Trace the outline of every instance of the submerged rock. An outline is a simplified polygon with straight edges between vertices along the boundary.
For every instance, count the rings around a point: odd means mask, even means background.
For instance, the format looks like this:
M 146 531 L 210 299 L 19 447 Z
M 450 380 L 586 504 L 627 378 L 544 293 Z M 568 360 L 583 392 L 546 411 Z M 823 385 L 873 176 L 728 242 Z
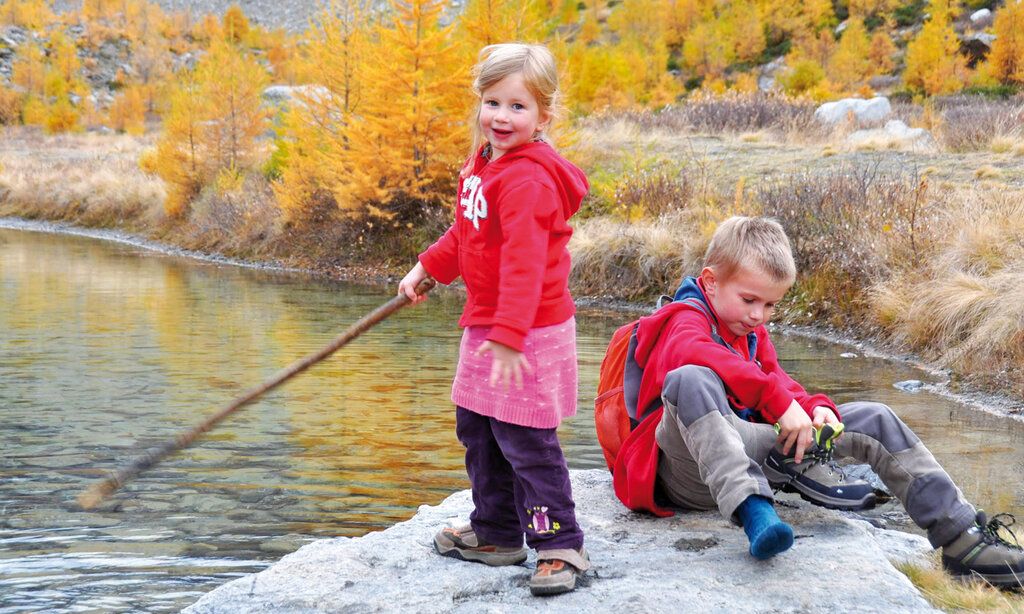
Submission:
M 919 380 L 912 379 L 898 382 L 893 384 L 894 387 L 905 392 L 916 392 L 924 387 L 924 383 Z
M 874 612 L 878 611 L 935 612 L 886 557 L 915 558 L 928 549 L 925 538 L 882 530 L 809 505 L 780 508 L 782 518 L 793 525 L 797 538 L 794 548 L 764 563 L 750 557 L 743 532 L 716 513 L 684 512 L 666 520 L 628 511 L 614 498 L 610 477 L 605 470 L 571 472 L 579 522 L 583 528 L 594 567 L 575 592 L 557 597 L 534 598 L 526 586 L 535 561 L 532 555 L 527 565 L 495 568 L 440 557 L 432 550 L 432 536 L 441 525 L 466 519 L 472 507 L 469 491 L 455 493 L 437 506 L 422 506 L 411 520 L 359 538 L 337 538 L 312 542 L 262 572 L 237 579 L 209 593 L 185 611 L 194 614 L 220 612 L 340 612 L 413 611 L 417 612 L 616 611 L 675 611 L 684 606 L 689 611 L 801 612 L 806 611 Z M 884 544 L 891 540 L 898 545 L 890 552 Z

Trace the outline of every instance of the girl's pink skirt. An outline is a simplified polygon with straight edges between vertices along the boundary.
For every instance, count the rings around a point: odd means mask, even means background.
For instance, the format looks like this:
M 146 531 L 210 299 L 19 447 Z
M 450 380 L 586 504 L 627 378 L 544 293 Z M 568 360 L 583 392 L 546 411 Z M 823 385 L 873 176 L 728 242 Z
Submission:
M 506 389 L 500 382 L 493 387 L 489 385 L 492 362 L 492 354 L 478 356 L 475 352 L 486 339 L 490 330 L 490 326 L 473 326 L 465 328 L 460 347 L 459 359 L 451 397 L 455 404 L 479 414 L 517 425 L 538 428 L 556 428 L 562 419 L 575 415 L 577 400 L 577 368 L 575 319 L 571 318 L 560 324 L 530 329 L 525 337 L 524 354 L 532 369 L 529 373 L 523 372 L 523 389 L 516 388 L 514 381 Z

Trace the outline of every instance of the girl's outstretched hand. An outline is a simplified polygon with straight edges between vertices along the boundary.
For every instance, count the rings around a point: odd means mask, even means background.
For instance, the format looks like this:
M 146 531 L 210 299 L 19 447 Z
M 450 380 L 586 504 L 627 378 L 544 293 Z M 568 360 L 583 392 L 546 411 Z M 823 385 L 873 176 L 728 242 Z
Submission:
M 491 341 L 486 341 L 479 346 L 476 352 L 477 355 L 483 355 L 490 351 L 493 357 L 489 383 L 493 387 L 500 381 L 505 389 L 508 389 L 510 381 L 515 383 L 517 389 L 523 389 L 523 372 L 532 373 L 532 367 L 526 359 L 523 353 L 503 344 Z
M 403 294 L 410 299 L 411 303 L 414 305 L 427 299 L 427 294 L 417 295 L 416 289 L 420 282 L 429 276 L 422 263 L 418 262 L 406 275 L 399 284 L 398 289 L 398 294 Z

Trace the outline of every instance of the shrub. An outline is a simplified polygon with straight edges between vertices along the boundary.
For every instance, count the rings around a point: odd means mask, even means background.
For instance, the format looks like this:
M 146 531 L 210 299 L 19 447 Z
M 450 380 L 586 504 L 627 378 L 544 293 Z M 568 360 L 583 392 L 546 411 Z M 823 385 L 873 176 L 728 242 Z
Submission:
M 841 167 L 822 173 L 806 172 L 796 176 L 770 180 L 756 187 L 755 194 L 764 214 L 777 218 L 783 225 L 791 240 L 800 275 L 794 296 L 796 304 L 788 315 L 794 319 L 829 318 L 836 325 L 863 315 L 862 291 L 878 279 L 886 277 L 891 267 L 918 261 L 930 240 L 924 230 L 935 206 L 928 198 L 927 182 L 911 173 L 883 171 L 876 165 Z

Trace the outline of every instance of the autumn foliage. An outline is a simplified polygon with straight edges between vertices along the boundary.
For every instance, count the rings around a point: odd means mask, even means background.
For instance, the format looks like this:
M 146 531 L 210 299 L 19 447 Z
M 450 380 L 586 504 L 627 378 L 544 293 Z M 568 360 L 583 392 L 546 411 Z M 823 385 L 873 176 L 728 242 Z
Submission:
M 157 147 L 155 170 L 168 184 L 168 197 L 165 208 L 169 215 L 176 216 L 187 212 L 189 203 L 202 189 L 224 175 L 243 173 L 255 167 L 261 160 L 257 137 L 267 130 L 269 113 L 261 104 L 260 95 L 268 80 L 265 69 L 228 41 L 221 40 L 215 42 L 193 71 L 179 75 L 179 83 L 173 92 L 169 111 L 164 119 L 164 130 Z
M 55 14 L 46 0 L 0 0 L 0 21 L 38 32 L 16 48 L 8 87 L 0 90 L 0 121 L 37 125 L 54 132 L 103 126 L 136 135 L 160 119 L 161 136 L 147 165 L 168 183 L 167 213 L 183 216 L 203 189 L 237 185 L 248 174 L 262 173 L 269 180 L 287 222 L 314 222 L 328 216 L 365 217 L 401 225 L 426 204 L 437 206 L 448 201 L 455 171 L 465 159 L 473 107 L 469 71 L 483 45 L 505 41 L 546 42 L 560 61 L 566 116 L 613 110 L 662 109 L 693 97 L 759 90 L 769 62 L 778 66 L 770 75 L 786 95 L 817 100 L 873 93 L 878 83 L 893 83 L 916 97 L 955 93 L 968 84 L 1024 86 L 1024 3 L 1014 0 L 996 4 L 992 53 L 971 76 L 953 23 L 965 23 L 965 5 L 949 0 L 932 0 L 926 8 L 899 0 L 471 0 L 453 6 L 443 0 L 394 0 L 385 6 L 356 0 L 330 0 L 306 32 L 266 31 L 234 4 L 222 16 L 169 13 L 147 0 L 83 0 L 67 13 Z M 98 54 L 113 58 L 119 68 L 109 90 L 96 95 L 84 77 L 94 77 Z M 280 109 L 260 98 L 269 83 L 289 85 Z M 921 27 L 905 28 L 908 13 L 914 23 Z

